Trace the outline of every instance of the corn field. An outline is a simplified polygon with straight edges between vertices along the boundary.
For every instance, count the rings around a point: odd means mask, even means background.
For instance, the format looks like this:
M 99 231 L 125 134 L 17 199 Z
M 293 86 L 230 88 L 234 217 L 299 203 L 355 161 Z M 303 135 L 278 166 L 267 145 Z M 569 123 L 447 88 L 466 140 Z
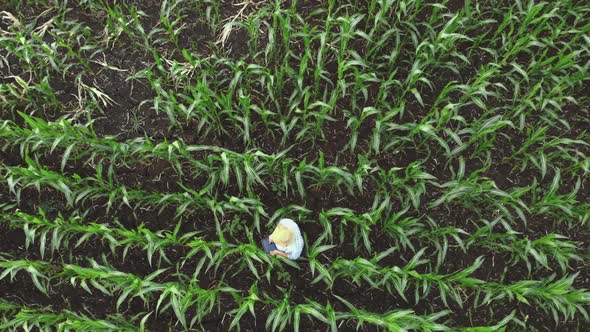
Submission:
M 590 6 L 586 1 L 492 0 L 240 0 L 0 0 L 0 331 L 588 331 L 590 327 Z M 298 261 L 267 254 L 259 244 L 284 217 L 295 220 L 303 232 L 306 247 Z

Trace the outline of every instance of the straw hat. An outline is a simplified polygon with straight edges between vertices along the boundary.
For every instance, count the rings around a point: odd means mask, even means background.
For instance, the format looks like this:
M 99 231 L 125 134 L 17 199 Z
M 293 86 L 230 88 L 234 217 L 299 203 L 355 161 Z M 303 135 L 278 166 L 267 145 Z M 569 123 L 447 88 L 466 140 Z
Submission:
M 293 243 L 295 239 L 295 235 L 290 229 L 285 226 L 279 223 L 271 235 L 272 241 L 277 244 L 277 246 L 283 247 L 287 247 Z

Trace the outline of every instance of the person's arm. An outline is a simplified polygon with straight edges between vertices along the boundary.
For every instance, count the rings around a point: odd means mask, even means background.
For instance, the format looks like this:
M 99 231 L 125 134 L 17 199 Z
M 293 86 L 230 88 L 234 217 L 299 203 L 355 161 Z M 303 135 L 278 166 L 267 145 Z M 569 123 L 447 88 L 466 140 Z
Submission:
M 289 258 L 289 254 L 285 252 L 278 250 L 274 250 L 269 254 L 274 255 L 278 255 L 282 256 L 286 258 Z

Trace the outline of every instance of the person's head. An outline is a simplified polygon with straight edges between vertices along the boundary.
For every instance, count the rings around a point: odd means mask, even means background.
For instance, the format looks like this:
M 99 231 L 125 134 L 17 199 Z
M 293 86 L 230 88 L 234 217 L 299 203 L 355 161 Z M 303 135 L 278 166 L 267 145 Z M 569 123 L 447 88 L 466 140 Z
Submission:
M 287 247 L 293 243 L 295 239 L 295 235 L 290 229 L 283 225 L 279 223 L 271 235 L 273 241 L 277 246 L 278 247 Z

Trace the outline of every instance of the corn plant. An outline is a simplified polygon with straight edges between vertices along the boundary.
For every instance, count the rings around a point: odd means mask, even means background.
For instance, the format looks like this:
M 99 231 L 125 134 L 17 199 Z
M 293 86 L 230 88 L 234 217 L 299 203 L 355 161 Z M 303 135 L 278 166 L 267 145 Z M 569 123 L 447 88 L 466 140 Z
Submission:
M 139 327 L 133 324 L 119 315 L 106 317 L 108 319 L 96 319 L 83 314 L 77 313 L 67 310 L 60 312 L 54 312 L 48 309 L 31 307 L 15 304 L 2 300 L 0 303 L 0 314 L 4 319 L 0 323 L 0 328 L 9 331 L 29 330 L 34 328 L 39 331 L 52 331 L 56 329 L 63 331 L 90 330 L 97 331 L 145 331 L 145 322 L 149 318 L 150 314 L 145 315 L 140 322 Z
M 588 300 L 588 292 L 584 289 L 573 288 L 572 284 L 577 274 L 560 279 L 553 282 L 554 276 L 546 280 L 525 280 L 509 284 L 505 284 L 484 281 L 470 276 L 483 264 L 483 258 L 478 258 L 469 268 L 446 275 L 440 275 L 436 273 L 419 273 L 416 268 L 430 261 L 423 258 L 424 249 L 415 254 L 409 262 L 403 267 L 382 268 L 377 263 L 398 248 L 392 248 L 375 256 L 370 260 L 362 258 L 357 258 L 350 260 L 339 258 L 332 263 L 329 268 L 331 279 L 327 280 L 333 282 L 327 284 L 330 289 L 335 279 L 343 275 L 351 277 L 352 281 L 360 285 L 362 280 L 375 289 L 385 287 L 390 292 L 394 291 L 406 300 L 405 293 L 414 282 L 414 294 L 416 302 L 428 295 L 433 287 L 438 288 L 442 301 L 447 305 L 447 298 L 452 298 L 458 305 L 463 306 L 462 289 L 472 289 L 476 294 L 476 302 L 480 305 L 488 305 L 492 302 L 504 299 L 517 300 L 530 305 L 532 301 L 542 306 L 544 310 L 553 314 L 555 321 L 559 321 L 558 315 L 562 315 L 565 319 L 572 318 L 575 313 L 587 314 L 584 305 Z M 325 278 L 319 277 L 315 281 L 319 281 Z M 551 298 L 551 302 L 545 301 Z
M 124 261 L 129 249 L 133 247 L 139 247 L 146 251 L 149 264 L 152 264 L 154 254 L 158 253 L 158 267 L 163 259 L 164 261 L 170 263 L 165 251 L 166 247 L 185 245 L 189 239 L 195 236 L 196 232 L 191 232 L 178 236 L 180 222 L 173 232 L 161 231 L 153 232 L 142 226 L 132 230 L 128 230 L 122 227 L 110 227 L 106 225 L 93 222 L 84 222 L 83 216 L 72 216 L 66 219 L 60 216 L 50 221 L 41 209 L 38 216 L 27 214 L 17 210 L 13 216 L 5 215 L 4 220 L 10 223 L 12 227 L 22 227 L 26 237 L 25 248 L 28 249 L 30 245 L 34 244 L 38 237 L 41 259 L 46 253 L 46 241 L 49 240 L 50 246 L 49 250 L 52 255 L 63 248 L 70 248 L 70 241 L 76 239 L 73 249 L 96 238 L 106 243 L 114 254 L 119 247 L 123 249 L 122 257 Z
M 566 194 L 559 194 L 561 178 L 561 172 L 557 168 L 550 186 L 546 190 L 540 186 L 537 182 L 533 183 L 533 197 L 531 206 L 531 210 L 536 214 L 544 214 L 556 217 L 559 221 L 564 214 L 582 224 L 589 220 L 590 216 L 590 204 L 583 202 L 579 202 L 576 198 L 581 186 L 581 179 L 578 178 L 571 191 Z
M 336 317 L 341 320 L 353 320 L 357 322 L 357 329 L 366 324 L 370 324 L 373 326 L 390 330 L 409 330 L 414 329 L 430 331 L 438 331 L 447 330 L 446 326 L 435 322 L 439 319 L 449 314 L 449 311 L 442 311 L 426 316 L 418 316 L 411 310 L 400 310 L 387 312 L 383 314 L 379 314 L 370 312 L 357 308 L 344 298 L 334 295 L 348 307 L 349 312 L 339 313 Z
M 154 232 L 142 226 L 132 230 L 121 227 L 110 227 L 106 225 L 93 222 L 85 222 L 82 216 L 73 216 L 67 219 L 60 216 L 50 221 L 41 210 L 37 216 L 17 211 L 12 215 L 5 215 L 3 219 L 13 227 L 22 227 L 26 238 L 26 250 L 38 240 L 42 259 L 47 251 L 45 241 L 49 240 L 51 255 L 63 248 L 71 248 L 70 241 L 77 240 L 73 246 L 74 248 L 93 240 L 100 240 L 106 243 L 115 255 L 118 249 L 122 249 L 122 256 L 123 262 L 130 248 L 140 248 L 145 251 L 150 265 L 152 264 L 153 257 L 156 253 L 158 258 L 157 265 L 159 269 L 163 261 L 170 265 L 172 263 L 165 253 L 169 250 L 184 248 L 189 251 L 181 258 L 179 268 L 202 255 L 196 264 L 193 275 L 196 279 L 201 273 L 207 273 L 212 267 L 216 273 L 222 264 L 228 264 L 228 258 L 237 256 L 241 258 L 234 261 L 228 266 L 238 265 L 235 274 L 239 273 L 247 266 L 254 276 L 260 277 L 258 264 L 263 263 L 269 265 L 264 274 L 269 281 L 275 262 L 259 248 L 249 243 L 238 245 L 216 241 L 208 242 L 196 236 L 196 232 L 190 232 L 180 235 L 179 230 L 180 222 L 173 231 L 166 231 L 162 230 Z M 20 270 L 16 267 L 14 274 Z
M 141 24 L 142 17 L 146 15 L 143 11 L 136 9 L 133 5 L 119 4 L 108 5 L 105 3 L 100 4 L 106 12 L 106 19 L 104 41 L 106 47 L 113 47 L 124 32 L 133 43 L 150 51 L 151 47 L 148 33 L 146 33 Z
M 521 233 L 514 231 L 502 218 L 498 218 L 490 222 L 484 220 L 482 225 L 464 241 L 467 248 L 476 246 L 480 246 L 496 252 L 507 252 L 511 254 L 511 262 L 513 265 L 522 261 L 526 263 L 527 268 L 530 274 L 533 266 L 531 262 L 534 262 L 536 267 L 541 266 L 550 270 L 554 270 L 549 261 L 553 260 L 558 264 L 562 272 L 566 272 L 570 267 L 570 261 L 583 261 L 583 258 L 577 254 L 577 250 L 579 243 L 570 240 L 565 236 L 554 233 L 550 233 L 544 236 L 535 239 L 519 236 Z M 501 232 L 493 231 L 498 224 L 501 224 L 505 231 Z
M 91 267 L 84 267 L 72 264 L 64 264 L 61 271 L 56 271 L 53 265 L 46 263 L 22 261 L 3 261 L 1 267 L 5 269 L 2 278 L 9 273 L 15 274 L 21 270 L 25 270 L 31 274 L 31 278 L 37 285 L 40 273 L 37 268 L 43 269 L 45 273 L 52 273 L 49 277 L 40 275 L 44 278 L 59 279 L 65 278 L 74 286 L 79 286 L 92 295 L 93 288 L 108 296 L 117 294 L 117 309 L 125 302 L 137 297 L 141 299 L 147 306 L 149 300 L 157 299 L 156 312 L 162 312 L 169 309 L 173 310 L 179 321 L 183 326 L 188 327 L 186 317 L 189 309 L 195 308 L 195 313 L 189 325 L 193 325 L 214 308 L 220 292 L 232 293 L 237 291 L 229 287 L 221 286 L 214 289 L 203 289 L 199 288 L 197 281 L 193 280 L 190 284 L 176 282 L 158 283 L 153 280 L 163 273 L 167 269 L 160 269 L 143 278 L 131 274 L 118 271 L 108 266 L 98 264 L 95 260 L 89 259 Z M 46 286 L 39 284 L 43 289 L 45 292 Z M 36 268 L 27 268 L 30 266 L 36 266 Z M 161 294 L 156 297 L 157 292 Z
M 473 208 L 482 202 L 492 203 L 495 209 L 500 211 L 509 219 L 513 219 L 513 212 L 525 222 L 526 222 L 525 212 L 529 212 L 529 207 L 520 197 L 532 189 L 531 187 L 517 188 L 513 189 L 510 193 L 505 192 L 497 188 L 496 183 L 488 179 L 477 176 L 477 173 L 472 173 L 468 178 L 463 178 L 463 174 L 457 173 L 457 180 L 453 180 L 438 186 L 445 190 L 439 198 L 428 204 L 431 208 L 454 201 L 467 207 Z
M 10 280 L 14 280 L 17 274 L 22 271 L 29 274 L 36 288 L 43 293 L 47 295 L 49 291 L 49 278 L 46 274 L 46 270 L 50 270 L 54 267 L 46 262 L 39 262 L 27 260 L 10 260 L 0 256 L 0 268 L 4 270 L 0 276 L 0 281 L 10 275 Z

